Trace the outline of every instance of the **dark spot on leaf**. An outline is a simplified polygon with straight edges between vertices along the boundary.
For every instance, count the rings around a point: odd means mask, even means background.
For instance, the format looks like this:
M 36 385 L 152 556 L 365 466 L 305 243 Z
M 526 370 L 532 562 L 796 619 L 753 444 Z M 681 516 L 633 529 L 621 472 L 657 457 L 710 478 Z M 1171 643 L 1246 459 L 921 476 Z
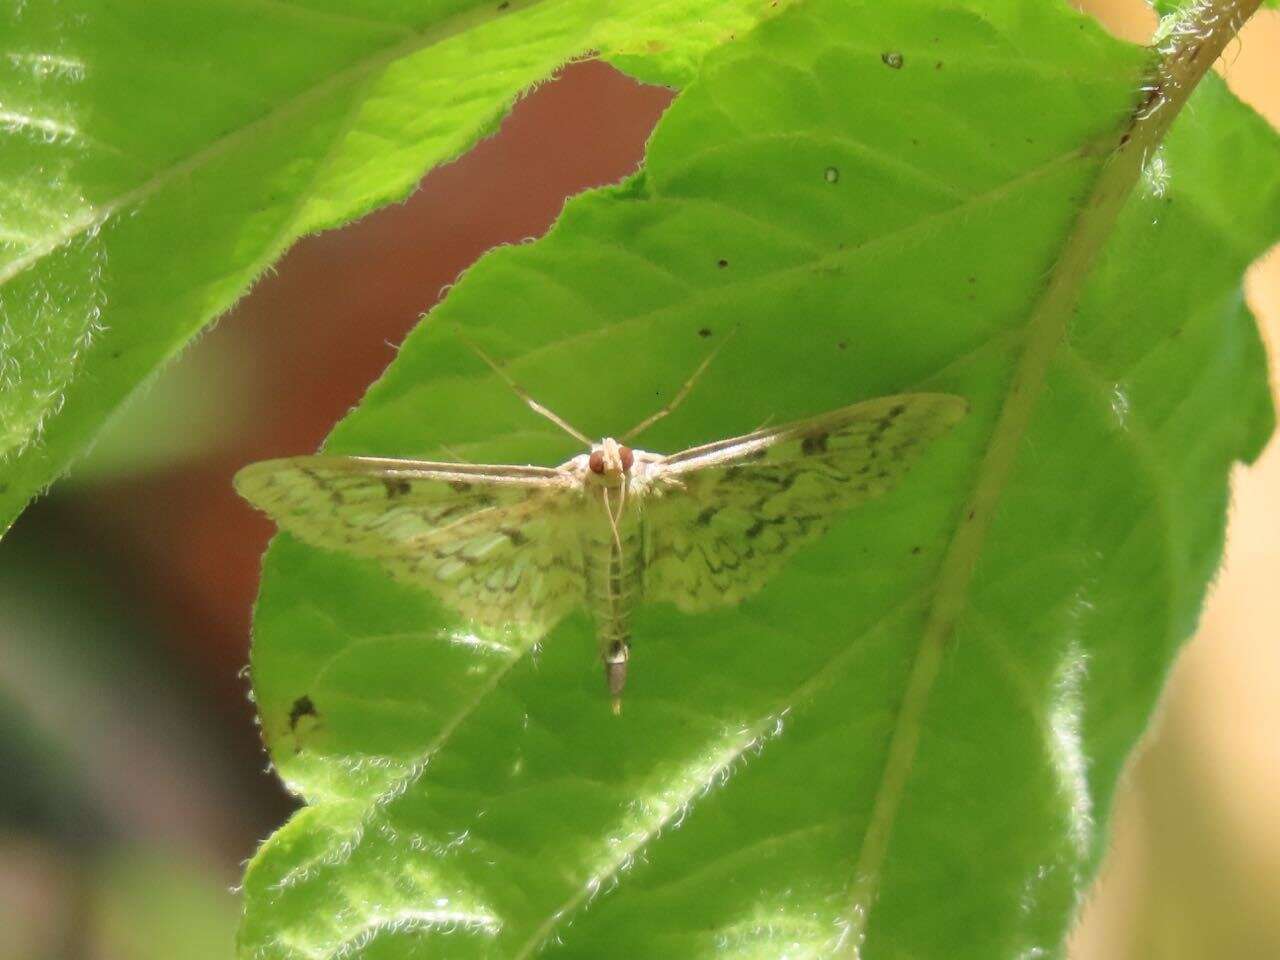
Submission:
M 713 506 L 706 508 L 700 512 L 695 521 L 698 526 L 708 526 L 720 508 Z
M 703 338 L 707 338 L 712 336 L 713 332 L 710 328 L 704 327 L 698 330 L 698 335 Z
M 943 66 L 943 62 L 938 60 L 935 64 L 935 70 L 940 70 Z
M 1127 132 L 1121 136 L 1119 143 L 1122 145 L 1126 144 L 1131 138 L 1131 134 Z
M 507 10 L 510 6 L 509 0 L 503 0 L 503 2 L 499 3 L 497 7 L 498 11 L 503 11 Z
M 920 554 L 922 548 L 919 546 L 914 546 L 911 551 L 912 555 L 916 555 Z
M 967 515 L 967 520 L 973 520 L 975 516 L 975 511 L 971 510 Z
M 305 717 L 318 717 L 318 712 L 309 695 L 303 695 L 295 700 L 289 712 L 289 725 L 291 730 L 295 730 L 299 722 Z
M 882 53 L 881 58 L 884 64 L 892 69 L 901 69 L 904 63 L 903 55 L 900 52 L 894 51 Z
M 403 478 L 384 478 L 383 483 L 386 490 L 386 494 L 389 499 L 404 495 L 409 493 L 411 488 L 409 481 Z
M 717 266 L 720 268 L 726 268 L 729 266 L 729 262 L 726 258 L 722 258 L 717 261 Z
M 842 340 L 837 343 L 838 349 L 842 351 L 847 349 L 847 341 Z
M 450 481 L 449 487 L 457 492 L 467 492 L 471 489 L 472 485 L 470 482 L 460 480 Z
M 827 452 L 828 438 L 829 435 L 825 432 L 821 432 L 807 435 L 802 439 L 802 453 L 806 455 L 811 455 L 823 453 Z
M 518 547 L 528 542 L 528 537 L 519 530 L 512 528 L 504 528 L 499 531 L 507 537 L 513 546 Z

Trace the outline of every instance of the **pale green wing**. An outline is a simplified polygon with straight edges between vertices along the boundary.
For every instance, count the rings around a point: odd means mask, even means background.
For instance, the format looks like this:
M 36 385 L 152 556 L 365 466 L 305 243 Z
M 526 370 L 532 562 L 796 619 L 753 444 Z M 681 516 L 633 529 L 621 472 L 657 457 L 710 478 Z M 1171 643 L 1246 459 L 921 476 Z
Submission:
M 938 394 L 909 394 L 872 399 L 817 417 L 682 451 L 664 460 L 658 469 L 681 485 L 645 504 L 646 555 L 645 598 L 669 602 L 690 613 L 737 602 L 761 588 L 799 547 L 819 537 L 845 511 L 892 488 L 929 442 L 947 432 L 968 410 L 961 397 Z
M 313 456 L 266 461 L 247 466 L 234 478 L 237 491 L 294 537 L 314 546 L 374 559 L 395 579 L 432 592 L 447 606 L 486 629 L 514 628 L 540 636 L 582 601 L 583 583 L 581 552 L 574 518 L 581 507 L 580 484 L 572 474 L 550 468 L 437 463 L 422 461 L 330 456 Z

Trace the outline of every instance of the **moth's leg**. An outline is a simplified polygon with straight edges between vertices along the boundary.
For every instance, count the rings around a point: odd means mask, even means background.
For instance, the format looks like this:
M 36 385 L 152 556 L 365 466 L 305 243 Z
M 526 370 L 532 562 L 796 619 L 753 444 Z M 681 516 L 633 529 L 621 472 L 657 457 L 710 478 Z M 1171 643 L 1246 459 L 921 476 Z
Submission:
M 683 385 L 669 403 L 621 436 L 621 440 L 626 441 L 639 434 L 678 408 L 688 395 L 719 352 L 724 348 L 737 332 L 736 326 L 707 356 Z
M 593 445 L 593 441 L 562 418 L 536 400 L 507 374 L 502 368 L 476 345 L 458 333 L 459 339 L 477 354 L 483 362 L 487 365 L 535 412 L 549 420 L 583 443 L 590 449 Z

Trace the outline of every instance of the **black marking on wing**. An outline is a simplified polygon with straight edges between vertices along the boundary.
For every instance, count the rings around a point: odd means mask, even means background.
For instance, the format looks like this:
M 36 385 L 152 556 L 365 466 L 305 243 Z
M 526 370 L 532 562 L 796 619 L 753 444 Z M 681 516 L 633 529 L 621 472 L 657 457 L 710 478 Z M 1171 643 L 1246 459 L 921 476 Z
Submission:
M 410 492 L 411 486 L 409 482 L 403 478 L 384 478 L 383 483 L 386 490 L 387 499 L 393 499 L 397 497 L 404 496 Z
M 811 456 L 826 453 L 828 449 L 828 434 L 825 432 L 817 432 L 803 437 L 801 445 L 801 452 L 807 456 Z

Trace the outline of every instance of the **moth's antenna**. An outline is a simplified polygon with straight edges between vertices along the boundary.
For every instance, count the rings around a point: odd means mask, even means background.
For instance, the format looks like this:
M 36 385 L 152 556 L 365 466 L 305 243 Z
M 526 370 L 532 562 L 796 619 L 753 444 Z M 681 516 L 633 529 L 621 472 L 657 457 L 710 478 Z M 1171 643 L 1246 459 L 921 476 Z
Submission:
M 735 326 L 725 338 L 709 353 L 668 404 L 622 435 L 621 439 L 625 441 L 639 434 L 675 410 L 683 402 L 714 359 L 736 334 L 739 329 Z
M 548 408 L 539 403 L 518 384 L 494 361 L 475 344 L 459 333 L 458 338 L 477 354 L 533 411 L 546 418 L 590 448 L 594 442 Z

